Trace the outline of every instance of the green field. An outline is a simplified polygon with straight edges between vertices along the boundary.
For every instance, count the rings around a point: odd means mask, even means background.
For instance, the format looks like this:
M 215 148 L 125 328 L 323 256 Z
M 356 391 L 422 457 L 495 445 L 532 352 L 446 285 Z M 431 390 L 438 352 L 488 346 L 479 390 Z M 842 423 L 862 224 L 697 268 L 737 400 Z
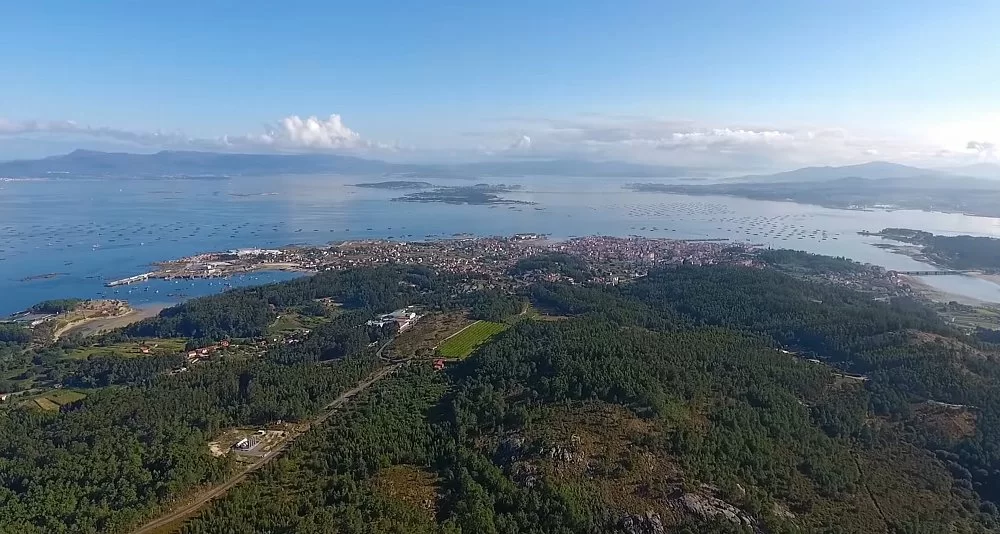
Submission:
M 330 321 L 330 317 L 319 317 L 301 314 L 293 311 L 280 314 L 273 324 L 268 329 L 268 333 L 272 335 L 286 334 L 306 329 L 314 329 L 321 325 Z
M 463 358 L 469 355 L 480 345 L 493 336 L 508 328 L 507 324 L 485 321 L 477 321 L 441 343 L 437 350 L 440 356 L 448 358 Z
M 44 410 L 51 411 L 59 411 L 60 406 L 52 401 L 44 397 L 40 397 L 33 400 L 36 405 L 40 408 Z
M 24 401 L 26 403 L 32 403 L 36 406 L 42 409 L 52 411 L 58 411 L 61 406 L 84 399 L 87 395 L 77 391 L 60 389 L 50 391 L 38 396 Z
M 144 346 L 150 348 L 150 354 L 179 353 L 184 351 L 186 340 L 182 339 L 149 339 L 149 340 L 125 342 L 106 345 L 95 345 L 77 348 L 69 352 L 69 357 L 73 359 L 88 359 L 93 356 L 103 357 L 107 356 L 128 357 L 138 357 L 147 356 L 139 350 Z
M 86 395 L 77 391 L 61 389 L 50 393 L 44 397 L 61 406 L 67 404 L 86 398 Z

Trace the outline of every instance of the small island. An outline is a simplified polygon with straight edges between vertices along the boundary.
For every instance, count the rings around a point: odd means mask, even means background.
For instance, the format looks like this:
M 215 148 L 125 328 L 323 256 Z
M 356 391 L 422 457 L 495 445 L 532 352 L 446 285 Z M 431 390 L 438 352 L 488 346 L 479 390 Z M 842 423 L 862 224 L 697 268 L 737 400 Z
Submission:
M 389 181 L 353 184 L 354 187 L 374 189 L 393 190 L 426 189 L 434 187 L 434 185 L 428 182 L 420 181 L 414 181 L 395 180 Z
M 521 186 L 500 184 L 493 185 L 489 184 L 477 184 L 470 186 L 457 186 L 439 187 L 429 191 L 421 191 L 410 193 L 406 195 L 392 199 L 393 201 L 408 202 L 431 202 L 451 204 L 484 205 L 534 205 L 535 203 L 527 201 L 507 199 L 500 196 L 500 194 L 518 191 Z
M 47 273 L 27 276 L 18 280 L 21 282 L 29 282 L 43 280 L 48 280 L 63 276 L 68 273 L 56 272 L 51 273 Z

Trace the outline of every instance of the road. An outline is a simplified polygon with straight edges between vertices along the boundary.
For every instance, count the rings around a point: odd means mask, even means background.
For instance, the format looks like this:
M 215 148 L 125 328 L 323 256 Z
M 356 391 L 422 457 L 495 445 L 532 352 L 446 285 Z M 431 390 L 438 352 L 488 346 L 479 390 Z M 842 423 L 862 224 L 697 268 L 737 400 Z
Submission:
M 192 515 L 213 499 L 224 494 L 230 489 L 241 482 L 250 474 L 280 455 L 299 434 L 289 434 L 287 438 L 259 460 L 234 475 L 224 483 L 199 494 L 190 502 L 179 508 L 175 509 L 135 530 L 133 534 L 150 534 L 159 529 Z M 408 362 L 401 362 L 381 368 L 367 377 L 353 388 L 344 392 L 328 405 L 324 407 L 322 412 L 310 422 L 310 428 L 325 421 L 342 406 L 354 397 L 381 379 L 391 374 Z

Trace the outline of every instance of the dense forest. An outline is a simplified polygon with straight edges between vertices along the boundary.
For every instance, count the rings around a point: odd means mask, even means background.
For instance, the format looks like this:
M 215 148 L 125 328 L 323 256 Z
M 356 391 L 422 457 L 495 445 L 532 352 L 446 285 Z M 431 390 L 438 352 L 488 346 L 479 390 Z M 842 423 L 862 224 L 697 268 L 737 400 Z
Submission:
M 442 377 L 417 367 L 370 393 L 350 416 L 295 446 L 293 453 L 186 525 L 185 532 L 260 530 L 322 532 L 327 524 L 342 532 L 656 532 L 656 524 L 684 532 L 943 532 L 984 532 L 997 528 L 992 429 L 982 426 L 992 415 L 993 365 L 980 357 L 987 348 L 951 329 L 918 303 L 904 299 L 883 303 L 843 288 L 799 280 L 775 271 L 724 267 L 682 267 L 657 271 L 632 284 L 613 288 L 544 283 L 530 288 L 533 305 L 571 319 L 560 321 L 522 321 Z M 950 433 L 928 422 L 929 402 L 977 403 L 980 419 L 970 433 Z M 966 409 L 941 408 L 945 415 L 969 413 Z
M 85 301 L 81 299 L 72 298 L 70 299 L 60 299 L 48 300 L 38 303 L 31 307 L 29 311 L 36 313 L 55 314 L 72 310 Z
M 465 533 L 691 532 L 990 532 L 1000 527 L 1000 368 L 992 338 L 959 333 L 919 302 L 901 297 L 884 302 L 850 289 L 790 275 L 817 269 L 851 269 L 849 262 L 778 254 L 768 261 L 784 269 L 716 266 L 662 268 L 627 284 L 533 283 L 516 295 L 490 291 L 419 268 L 397 267 L 332 273 L 198 299 L 104 338 L 104 343 L 150 335 L 215 340 L 261 337 L 290 308 L 324 320 L 296 342 L 272 344 L 258 354 L 227 357 L 172 375 L 180 357 L 63 359 L 71 345 L 29 349 L 15 338 L 0 347 L 51 371 L 53 380 L 89 391 L 87 398 L 50 413 L 15 406 L 0 422 L 0 526 L 18 525 L 18 532 L 124 532 L 196 485 L 222 480 L 233 468 L 231 458 L 209 456 L 205 443 L 226 427 L 304 419 L 380 365 L 372 352 L 394 332 L 364 324 L 371 314 L 418 303 L 429 313 L 466 309 L 472 318 L 519 319 L 465 360 L 436 373 L 427 362 L 414 361 L 367 391 L 341 412 L 296 440 L 285 453 L 180 527 L 185 532 L 429 532 Z M 340 304 L 336 314 L 315 303 L 328 298 Z M 539 315 L 520 314 L 528 300 Z
M 73 340 L 30 350 L 20 330 L 5 326 L 6 342 L 0 345 L 5 369 L 26 365 L 40 374 L 37 379 L 87 391 L 87 397 L 51 413 L 16 405 L 4 412 L 0 425 L 0 532 L 17 524 L 19 532 L 127 532 L 141 520 L 194 487 L 223 479 L 233 467 L 231 461 L 209 455 L 206 442 L 227 427 L 304 420 L 380 365 L 369 347 L 390 333 L 364 326 L 369 307 L 384 310 L 430 294 L 433 275 L 417 268 L 334 273 L 288 283 L 236 291 L 192 301 L 128 329 L 103 336 L 97 343 L 111 343 L 148 336 L 201 336 L 212 340 L 261 335 L 280 309 L 330 296 L 355 307 L 317 328 L 298 344 L 276 344 L 255 358 L 242 351 L 180 373 L 166 373 L 185 364 L 183 353 L 135 358 L 100 356 L 79 360 L 66 357 L 75 347 Z

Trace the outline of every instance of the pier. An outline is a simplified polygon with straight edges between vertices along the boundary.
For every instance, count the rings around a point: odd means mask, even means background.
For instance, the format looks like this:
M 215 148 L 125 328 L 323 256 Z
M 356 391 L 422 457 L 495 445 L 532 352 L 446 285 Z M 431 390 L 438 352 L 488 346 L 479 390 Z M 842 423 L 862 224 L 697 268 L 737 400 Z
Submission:
M 155 274 L 153 271 L 129 277 L 117 280 L 110 281 L 104 284 L 107 287 L 114 287 L 123 285 L 127 285 L 133 283 L 147 281 L 150 277 L 150 276 Z

